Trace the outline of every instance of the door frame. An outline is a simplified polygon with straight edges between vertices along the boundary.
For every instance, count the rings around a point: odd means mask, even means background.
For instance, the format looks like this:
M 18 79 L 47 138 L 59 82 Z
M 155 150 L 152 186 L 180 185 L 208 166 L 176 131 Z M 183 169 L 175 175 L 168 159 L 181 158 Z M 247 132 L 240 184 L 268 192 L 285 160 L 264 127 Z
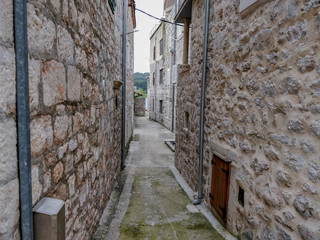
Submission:
M 209 202 L 211 210 L 218 220 L 219 220 L 225 227 L 227 223 L 228 211 L 229 203 L 230 187 L 231 175 L 232 161 L 228 161 L 218 155 L 214 153 L 213 152 L 212 157 L 210 163 L 210 177 L 209 196 Z M 214 163 L 213 163 L 215 158 L 228 165 L 228 173 L 227 179 L 226 194 L 224 202 L 225 202 L 225 216 L 221 216 L 219 213 L 211 203 L 211 199 L 213 175 L 214 171 L 213 172 L 213 167 Z

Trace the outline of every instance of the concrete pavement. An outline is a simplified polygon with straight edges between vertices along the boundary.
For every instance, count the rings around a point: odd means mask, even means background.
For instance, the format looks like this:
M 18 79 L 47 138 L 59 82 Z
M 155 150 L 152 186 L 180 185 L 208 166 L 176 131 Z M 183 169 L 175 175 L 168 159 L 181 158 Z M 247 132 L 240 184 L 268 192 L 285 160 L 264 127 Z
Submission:
M 140 117 L 135 119 L 135 127 L 133 139 L 126 162 L 126 169 L 122 172 L 117 186 L 105 211 L 100 223 L 101 225 L 94 235 L 93 239 L 98 240 L 131 240 L 139 239 L 144 240 L 185 239 L 202 239 L 226 239 L 219 234 L 212 226 L 205 216 L 201 212 L 201 208 L 193 206 L 189 198 L 177 181 L 175 176 L 179 174 L 173 166 L 174 160 L 174 155 L 164 143 L 165 139 L 174 138 L 174 134 L 155 122 L 150 121 L 147 117 Z

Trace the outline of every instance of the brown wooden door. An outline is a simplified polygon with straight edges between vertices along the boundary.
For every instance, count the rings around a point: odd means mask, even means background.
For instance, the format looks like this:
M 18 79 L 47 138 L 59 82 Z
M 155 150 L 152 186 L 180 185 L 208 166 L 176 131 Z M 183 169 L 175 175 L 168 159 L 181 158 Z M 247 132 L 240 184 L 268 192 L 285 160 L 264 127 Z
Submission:
M 212 168 L 211 190 L 210 197 L 210 202 L 212 206 L 224 221 L 226 223 L 228 203 L 229 192 L 230 172 L 230 163 L 224 161 L 220 158 L 214 155 L 212 161 L 211 160 Z

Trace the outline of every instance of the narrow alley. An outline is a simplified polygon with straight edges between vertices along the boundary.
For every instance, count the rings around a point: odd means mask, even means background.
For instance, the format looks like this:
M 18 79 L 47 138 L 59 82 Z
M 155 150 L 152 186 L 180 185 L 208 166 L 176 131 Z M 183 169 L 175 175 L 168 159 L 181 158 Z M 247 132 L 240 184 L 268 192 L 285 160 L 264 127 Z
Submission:
M 131 142 L 126 164 L 126 168 L 122 173 L 119 179 L 118 185 L 112 195 L 111 200 L 102 218 L 101 225 L 98 229 L 93 238 L 94 240 L 111 239 L 208 239 L 224 239 L 211 225 L 209 221 L 202 215 L 197 207 L 193 206 L 191 201 L 176 180 L 175 175 L 179 174 L 174 167 L 174 154 L 165 144 L 165 139 L 174 139 L 174 134 L 169 131 L 158 123 L 151 121 L 146 117 L 139 117 L 135 119 L 135 125 L 133 141 Z
M 226 0 L 222 1 L 202 0 L 116 0 L 100 1 L 78 0 L 0 0 L 0 240 L 153 240 L 169 239 L 286 240 L 320 240 L 320 0 Z

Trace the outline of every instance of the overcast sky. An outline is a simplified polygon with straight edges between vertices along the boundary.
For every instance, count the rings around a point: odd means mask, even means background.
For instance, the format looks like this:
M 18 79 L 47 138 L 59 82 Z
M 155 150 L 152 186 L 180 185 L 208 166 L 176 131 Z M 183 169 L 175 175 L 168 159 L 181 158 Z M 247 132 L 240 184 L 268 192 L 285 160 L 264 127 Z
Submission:
M 134 62 L 134 72 L 149 72 L 149 57 L 150 47 L 149 41 L 150 33 L 153 28 L 159 21 L 148 16 L 136 10 L 136 19 L 137 25 L 136 29 L 140 31 L 134 33 L 134 49 L 135 53 Z M 135 0 L 137 10 L 138 8 L 154 16 L 161 18 L 163 15 L 163 0 Z

